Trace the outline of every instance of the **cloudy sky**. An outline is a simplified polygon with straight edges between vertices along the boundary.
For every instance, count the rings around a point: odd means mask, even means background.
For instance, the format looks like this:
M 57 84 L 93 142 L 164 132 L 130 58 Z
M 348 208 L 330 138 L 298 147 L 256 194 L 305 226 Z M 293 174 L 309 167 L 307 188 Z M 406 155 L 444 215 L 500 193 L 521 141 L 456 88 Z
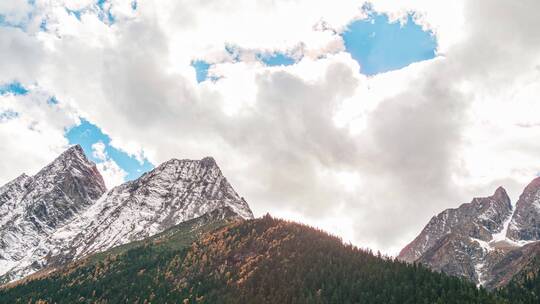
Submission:
M 32 175 L 70 145 L 79 143 L 101 170 L 109 187 L 135 178 L 170 158 L 198 159 L 209 155 L 214 157 L 239 194 L 249 202 L 256 216 L 267 213 L 316 225 L 358 245 L 393 254 L 412 239 L 435 213 L 471 200 L 473 196 L 489 196 L 499 184 L 505 186 L 515 201 L 523 186 L 540 172 L 540 2 L 535 0 L 436 1 L 426 0 L 395 1 L 235 0 L 178 1 L 108 0 L 59 1 L 47 0 L 0 0 L 0 184 L 4 183 L 24 172 Z

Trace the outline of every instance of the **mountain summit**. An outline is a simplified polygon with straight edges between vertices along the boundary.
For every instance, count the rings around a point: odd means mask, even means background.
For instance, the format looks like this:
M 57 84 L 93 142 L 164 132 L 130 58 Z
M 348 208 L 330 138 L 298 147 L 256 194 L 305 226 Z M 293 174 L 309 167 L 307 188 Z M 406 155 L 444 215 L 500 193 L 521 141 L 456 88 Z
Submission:
M 534 257 L 540 253 L 540 225 L 540 178 L 536 178 L 525 189 L 517 202 L 515 210 L 512 210 L 511 202 L 505 190 L 500 186 L 492 196 L 473 199 L 470 203 L 462 205 L 455 209 L 448 209 L 433 217 L 418 236 L 400 252 L 398 258 L 408 262 L 418 262 L 426 265 L 433 269 L 453 275 L 464 277 L 488 288 L 494 288 L 503 286 L 511 280 L 514 276 L 534 263 Z
M 87 159 L 81 147 L 77 145 L 70 148 L 32 177 L 23 174 L 0 188 L 0 271 L 1 281 L 12 281 L 46 267 L 54 267 L 84 256 L 156 234 L 182 222 L 201 216 L 206 213 L 225 208 L 230 209 L 242 218 L 252 218 L 253 214 L 244 199 L 237 194 L 224 176 L 213 158 L 208 157 L 201 160 L 181 160 L 173 159 L 162 164 L 139 178 L 116 187 L 107 192 L 102 178 L 94 163 Z
M 540 240 L 540 177 L 537 177 L 526 187 L 516 203 L 516 210 L 508 228 L 507 237 L 514 240 L 523 240 L 527 241 L 536 240 Z
M 24 174 L 9 182 L 0 189 L 0 274 L 12 273 L 24 268 L 32 271 L 40 268 L 39 261 L 35 257 L 45 254 L 37 250 L 42 242 L 52 236 L 56 230 L 72 220 L 77 215 L 91 205 L 106 192 L 106 188 L 103 179 L 95 165 L 86 158 L 80 146 L 73 146 L 59 156 L 52 162 L 41 170 L 34 176 L 30 177 Z
M 487 242 L 491 241 L 492 235 L 503 230 L 504 221 L 511 216 L 512 208 L 511 202 L 504 188 L 499 187 L 492 196 L 480 198 L 474 198 L 470 203 L 464 204 L 455 209 L 448 209 L 433 217 L 418 236 L 400 252 L 398 258 L 410 262 L 415 261 L 445 236 L 449 234 L 453 234 L 465 236 Z

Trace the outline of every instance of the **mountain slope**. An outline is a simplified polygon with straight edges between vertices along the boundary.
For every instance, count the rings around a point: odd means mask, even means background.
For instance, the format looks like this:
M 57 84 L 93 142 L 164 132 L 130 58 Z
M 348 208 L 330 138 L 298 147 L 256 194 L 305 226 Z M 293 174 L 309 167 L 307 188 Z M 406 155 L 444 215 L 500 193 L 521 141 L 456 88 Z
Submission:
M 12 281 L 45 267 L 56 267 L 91 254 L 157 234 L 177 224 L 200 216 L 210 211 L 227 208 L 243 218 L 253 218 L 252 212 L 246 202 L 232 188 L 213 159 L 209 157 L 199 160 L 169 160 L 139 178 L 116 187 L 104 194 L 105 190 L 102 179 L 94 164 L 88 161 L 79 146 L 73 146 L 34 177 L 20 177 L 2 188 L 0 211 L 5 205 L 6 213 L 15 219 L 28 218 L 22 224 L 13 226 L 10 220 L 0 235 L 0 248 L 7 247 L 4 252 L 0 251 L 0 281 Z M 9 211 L 10 206 L 17 206 L 17 212 Z M 33 203 L 19 203 L 18 198 L 24 202 L 28 201 Z
M 520 270 L 504 288 L 497 290 L 499 297 L 502 298 L 511 299 L 511 304 L 533 304 L 540 303 L 540 259 L 538 253 Z
M 98 261 L 90 259 L 73 264 L 68 267 L 32 280 L 25 281 L 0 292 L 0 302 L 19 303 L 42 300 L 52 303 L 91 303 L 98 302 L 121 303 L 295 303 L 504 303 L 471 284 L 459 279 L 433 272 L 423 267 L 377 257 L 367 252 L 350 245 L 344 245 L 341 240 L 313 228 L 265 216 L 261 219 L 242 221 L 231 221 L 226 225 L 198 236 L 193 244 L 184 247 L 183 237 L 176 238 L 176 234 L 186 230 L 179 229 L 156 240 L 138 243 L 119 253 L 113 251 L 102 253 Z
M 483 198 L 474 198 L 469 204 L 462 204 L 459 208 L 453 209 L 448 209 L 433 217 L 415 240 L 406 246 L 400 253 L 398 257 L 402 260 L 411 262 L 416 260 L 439 241 L 443 237 L 451 233 L 455 233 L 488 242 L 492 240 L 492 235 L 498 232 L 502 231 L 504 222 L 506 218 L 510 217 L 512 208 L 510 200 L 504 188 L 499 187 L 492 196 Z
M 507 237 L 514 240 L 518 240 L 531 241 L 540 240 L 540 176 L 531 182 L 524 190 L 516 204 L 516 210 L 508 228 Z
M 212 158 L 205 158 L 201 160 L 178 160 L 174 159 L 166 162 L 137 179 L 114 188 L 78 218 L 58 231 L 51 241 L 56 244 L 68 244 L 63 247 L 63 251 L 52 255 L 49 259 L 53 265 L 60 265 L 67 261 L 75 259 L 119 245 L 153 235 L 181 222 L 195 218 L 213 210 L 228 207 L 243 218 L 253 218 L 252 213 L 248 205 L 234 190 L 223 176 L 218 166 Z
M 540 191 L 540 179 L 536 179 L 525 188 L 513 213 L 510 200 L 503 188 L 499 187 L 492 196 L 484 198 L 475 198 L 471 203 L 462 205 L 456 209 L 449 209 L 432 218 L 417 238 L 401 251 L 399 258 L 409 262 L 418 262 L 428 266 L 432 269 L 453 275 L 464 277 L 478 284 L 490 289 L 502 287 L 510 281 L 532 258 L 540 253 L 539 248 L 533 243 L 537 238 L 537 222 L 536 204 L 539 204 Z
M 40 268 L 39 260 L 47 253 L 39 248 L 43 241 L 49 238 L 60 227 L 71 220 L 101 196 L 106 190 L 103 180 L 94 163 L 87 160 L 80 146 L 73 146 L 32 177 L 22 175 L 0 188 L 0 274 L 8 274 L 7 279 L 16 278 Z

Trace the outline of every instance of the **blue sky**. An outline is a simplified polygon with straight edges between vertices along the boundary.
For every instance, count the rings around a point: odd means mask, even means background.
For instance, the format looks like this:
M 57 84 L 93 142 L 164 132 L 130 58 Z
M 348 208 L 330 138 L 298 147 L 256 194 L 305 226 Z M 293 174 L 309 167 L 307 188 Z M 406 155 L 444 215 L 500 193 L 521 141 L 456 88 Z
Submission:
M 413 21 L 413 17 L 409 16 L 407 22 L 403 25 L 398 22 L 390 23 L 387 16 L 383 14 L 370 13 L 369 19 L 353 21 L 342 35 L 346 51 L 350 53 L 352 57 L 360 63 L 362 74 L 371 75 L 402 68 L 414 62 L 435 58 L 437 45 L 432 33 L 424 31 Z M 80 125 L 68 130 L 65 135 L 70 144 L 80 144 L 90 159 L 96 162 L 101 161 L 92 155 L 92 145 L 98 142 L 103 142 L 106 146 L 106 154 L 128 173 L 127 179 L 131 180 L 152 169 L 154 165 L 145 160 L 142 164 L 133 157 L 111 146 L 109 137 L 101 131 L 99 127 L 83 119 Z M 266 53 L 257 53 L 257 59 L 267 66 L 286 66 L 294 64 L 298 61 L 284 52 Z M 192 65 L 196 72 L 196 79 L 199 83 L 209 79 L 208 71 L 212 64 L 203 60 L 193 60 Z M 24 95 L 29 91 L 18 82 L 0 85 L 0 94 L 10 93 L 17 95 Z M 105 1 L 100 0 L 96 2 L 102 16 L 109 24 L 115 21 L 109 10 L 105 5 Z M 236 62 L 240 60 L 241 48 L 235 45 L 226 45 L 225 49 Z M 82 11 L 68 11 L 79 19 Z M 59 103 L 55 97 L 51 97 L 48 103 L 55 104 Z M 137 3 L 133 0 L 132 9 L 137 9 Z M 4 119 L 9 118 L 6 113 Z M 210 80 L 218 80 L 211 77 Z
M 423 30 L 421 26 L 415 23 L 412 14 L 408 16 L 406 23 L 390 22 L 387 15 L 370 12 L 368 19 L 357 20 L 348 25 L 348 29 L 341 35 L 344 41 L 346 51 L 361 65 L 361 73 L 369 76 L 402 68 L 412 63 L 434 58 L 436 54 L 437 43 L 433 33 Z M 267 66 L 286 66 L 296 63 L 295 59 L 284 53 L 277 52 L 272 54 L 258 54 L 257 58 Z M 204 60 L 196 60 L 191 63 L 196 71 L 196 78 L 199 83 L 208 78 L 208 70 L 212 65 Z M 240 49 L 234 46 L 225 46 L 226 51 L 238 62 Z
M 137 178 L 144 173 L 154 168 L 154 167 L 146 158 L 142 164 L 134 157 L 131 156 L 126 153 L 115 148 L 110 145 L 110 137 L 103 133 L 101 129 L 87 120 L 82 119 L 81 124 L 68 130 L 65 135 L 70 144 L 80 144 L 89 159 L 95 162 L 100 162 L 101 160 L 93 156 L 92 149 L 92 145 L 98 142 L 103 142 L 105 145 L 105 151 L 109 157 L 117 163 L 119 167 L 128 173 L 126 177 L 127 180 L 132 180 Z
M 274 53 L 276 54 L 266 55 L 259 55 L 258 57 L 265 65 L 270 66 L 287 66 L 295 63 L 295 59 L 285 54 L 281 53 Z
M 208 75 L 208 70 L 210 66 L 210 64 L 203 60 L 194 60 L 191 65 L 195 68 L 196 74 L 196 79 L 199 83 L 207 79 Z
M 369 18 L 352 22 L 342 35 L 346 50 L 361 66 L 361 72 L 366 75 L 372 75 L 402 68 L 412 63 L 436 57 L 436 41 L 432 33 L 423 31 L 421 27 L 413 21 L 413 16 L 409 16 L 407 22 L 403 25 L 398 22 L 390 23 L 387 15 L 371 13 Z M 91 159 L 96 162 L 101 161 L 93 157 L 91 146 L 100 141 L 106 145 L 106 152 L 122 169 L 128 173 L 127 179 L 131 180 L 137 178 L 143 173 L 152 169 L 153 165 L 146 160 L 143 165 L 133 157 L 111 146 L 109 137 L 102 132 L 98 127 L 83 119 L 80 125 L 70 130 L 65 134 L 71 144 L 80 144 Z M 258 60 L 268 66 L 286 66 L 294 64 L 296 60 L 284 53 L 277 52 L 268 54 L 262 53 L 257 55 Z M 212 64 L 203 60 L 193 60 L 192 65 L 196 72 L 196 79 L 199 83 L 209 79 L 208 71 Z M 236 61 L 240 60 L 240 47 L 227 45 L 225 49 Z M 16 83 L 9 86 L 9 90 L 19 94 L 24 93 L 23 87 Z M 99 6 L 103 11 L 103 3 L 99 2 Z M 110 23 L 114 21 L 109 18 Z
M 352 57 L 360 63 L 361 67 L 361 73 L 368 75 L 372 75 L 402 68 L 412 63 L 429 59 L 434 58 L 436 54 L 437 43 L 432 33 L 423 31 L 422 27 L 413 22 L 413 18 L 410 14 L 406 23 L 402 25 L 398 22 L 390 23 L 386 14 L 373 14 L 367 19 L 354 21 L 348 26 L 348 30 L 342 34 L 345 45 L 346 51 L 351 53 Z
M 28 91 L 28 90 L 18 82 L 11 82 L 13 83 L 4 84 L 0 85 L 0 95 L 6 94 L 10 93 L 16 95 L 23 95 L 29 92 Z
M 101 129 L 95 125 L 82 118 L 79 125 L 67 130 L 65 135 L 70 144 L 80 144 L 88 158 L 97 163 L 103 161 L 93 156 L 92 145 L 96 143 L 101 142 L 105 144 L 105 151 L 110 158 L 115 161 L 120 168 L 127 172 L 126 180 L 134 180 L 144 173 L 154 168 L 154 167 L 146 158 L 143 163 L 139 162 L 136 158 L 126 153 L 115 148 L 110 145 L 110 137 L 103 133 Z M 25 95 L 30 91 L 18 82 L 6 83 L 0 86 L 0 95 L 8 94 L 19 95 Z M 14 118 L 18 116 L 18 112 L 8 111 L 0 113 L 0 121 Z M 47 102 L 52 105 L 59 104 L 55 96 L 50 96 Z

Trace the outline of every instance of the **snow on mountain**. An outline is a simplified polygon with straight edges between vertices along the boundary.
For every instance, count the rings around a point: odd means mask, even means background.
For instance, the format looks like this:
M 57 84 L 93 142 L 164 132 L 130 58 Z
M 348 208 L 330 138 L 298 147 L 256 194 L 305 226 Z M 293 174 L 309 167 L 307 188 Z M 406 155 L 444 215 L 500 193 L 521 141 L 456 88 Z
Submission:
M 74 216 L 88 207 L 106 191 L 105 185 L 95 165 L 87 160 L 80 146 L 74 146 L 63 153 L 51 163 L 32 177 L 22 175 L 1 188 L 0 193 L 0 274 L 16 271 L 22 267 L 30 269 L 39 269 L 39 261 L 34 257 L 44 255 L 38 249 L 38 245 L 53 234 L 58 228 L 72 220 Z
M 521 256 L 525 254 L 538 254 L 537 250 L 540 246 L 524 246 L 538 240 L 540 236 L 540 229 L 536 223 L 540 223 L 540 197 L 540 177 L 526 187 L 513 211 L 510 200 L 504 189 L 500 186 L 492 196 L 484 198 L 474 198 L 471 203 L 462 205 L 455 209 L 448 209 L 433 217 L 418 236 L 400 252 L 398 258 L 410 262 L 419 262 L 426 265 L 435 270 L 467 278 L 476 283 L 490 288 L 499 287 L 502 282 L 508 282 L 509 273 L 516 273 L 529 259 L 525 257 L 521 258 L 519 263 L 509 263 L 509 256 Z
M 205 158 L 199 161 L 174 159 L 164 163 L 155 169 L 136 180 L 116 187 L 110 191 L 94 205 L 72 222 L 61 229 L 52 238 L 53 243 L 69 242 L 69 252 L 65 251 L 57 255 L 53 254 L 53 258 L 59 257 L 63 259 L 66 255 L 70 258 L 77 258 L 122 244 L 147 237 L 155 234 L 180 223 L 203 215 L 216 209 L 228 207 L 243 218 L 252 218 L 253 214 L 244 199 L 239 196 L 223 176 L 218 166 L 212 158 Z
M 464 204 L 454 209 L 448 209 L 433 217 L 418 236 L 400 252 L 398 258 L 407 261 L 412 262 L 416 260 L 432 247 L 443 237 L 451 233 L 457 233 L 480 240 L 488 242 L 492 240 L 492 235 L 502 230 L 505 219 L 510 216 L 512 208 L 510 200 L 504 188 L 499 187 L 492 196 L 483 198 L 474 198 L 470 203 Z
M 2 226 L 0 237 L 0 273 L 5 281 L 11 281 L 32 273 L 46 266 L 51 267 L 58 266 L 77 258 L 159 233 L 177 224 L 226 207 L 243 218 L 252 218 L 253 214 L 245 200 L 236 193 L 212 158 L 208 157 L 201 160 L 169 160 L 136 180 L 125 183 L 105 193 L 104 183 L 94 164 L 87 160 L 79 146 L 73 146 L 33 177 L 22 176 L 0 188 L 0 214 L 5 214 L 11 228 Z
M 535 241 L 540 240 L 540 177 L 537 177 L 526 187 L 516 203 L 516 210 L 509 225 L 507 233 L 507 237 L 515 241 Z

